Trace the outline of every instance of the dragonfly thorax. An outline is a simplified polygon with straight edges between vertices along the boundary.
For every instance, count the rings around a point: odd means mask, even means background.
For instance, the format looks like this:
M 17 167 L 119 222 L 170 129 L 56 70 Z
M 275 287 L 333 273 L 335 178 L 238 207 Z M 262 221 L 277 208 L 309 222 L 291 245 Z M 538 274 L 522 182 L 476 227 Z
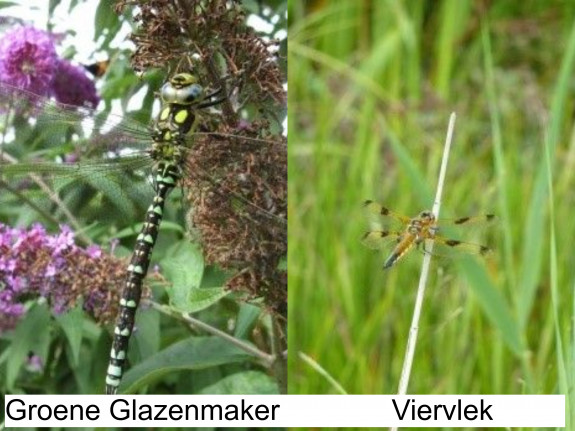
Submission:
M 152 132 L 152 139 L 157 142 L 172 142 L 177 145 L 183 144 L 184 137 L 192 130 L 196 122 L 196 118 L 193 105 L 182 105 L 171 103 L 161 105 L 161 110 L 154 124 Z
M 184 153 L 181 146 L 177 142 L 171 141 L 167 142 L 159 141 L 155 141 L 149 151 L 149 154 L 152 159 L 158 161 L 164 161 L 178 165 L 183 159 Z
M 432 212 L 428 211 L 423 211 L 416 217 L 411 219 L 407 227 L 407 232 L 415 238 L 415 242 L 418 243 L 422 242 L 424 240 L 428 233 L 432 235 L 435 233 L 435 217 Z
M 160 112 L 155 121 L 152 132 L 152 138 L 157 142 L 172 142 L 177 145 L 183 144 L 184 137 L 193 130 L 196 124 L 196 117 L 195 112 L 198 107 L 198 103 L 202 102 L 204 98 L 204 91 L 202 86 L 197 82 L 197 78 L 193 75 L 186 73 L 181 73 L 176 75 L 163 85 L 160 91 L 161 108 Z

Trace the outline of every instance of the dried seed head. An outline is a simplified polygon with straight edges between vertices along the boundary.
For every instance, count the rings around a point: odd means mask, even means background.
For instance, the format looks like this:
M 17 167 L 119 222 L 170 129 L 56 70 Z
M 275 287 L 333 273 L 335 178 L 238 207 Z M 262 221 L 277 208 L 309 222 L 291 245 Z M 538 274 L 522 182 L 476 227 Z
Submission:
M 284 309 L 287 298 L 287 277 L 279 265 L 287 252 L 287 167 L 285 138 L 272 135 L 256 135 L 262 128 L 262 124 L 256 124 L 251 128 L 224 130 L 220 138 L 210 135 L 198 140 L 189 157 L 186 182 L 192 209 L 191 218 L 193 226 L 200 234 L 207 262 L 217 264 L 224 268 L 237 270 L 237 275 L 227 283 L 230 288 L 249 292 L 252 296 L 263 297 L 268 307 L 276 311 Z M 205 174 L 205 166 L 210 166 L 209 175 Z

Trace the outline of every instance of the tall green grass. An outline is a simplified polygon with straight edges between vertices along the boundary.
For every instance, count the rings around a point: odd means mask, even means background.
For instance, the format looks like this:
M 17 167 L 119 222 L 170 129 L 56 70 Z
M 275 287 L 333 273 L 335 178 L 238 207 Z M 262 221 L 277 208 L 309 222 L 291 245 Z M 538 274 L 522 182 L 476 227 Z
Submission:
M 567 429 L 575 423 L 573 400 L 575 347 L 573 321 L 575 309 L 575 140 L 573 119 L 575 88 L 575 7 L 561 2 L 489 2 L 489 9 L 482 9 L 479 2 L 447 0 L 435 2 L 367 1 L 300 2 L 295 0 L 290 3 L 289 56 L 289 343 L 289 393 L 340 393 L 335 384 L 298 356 L 300 351 L 313 359 L 349 393 L 395 393 L 398 385 L 422 257 L 416 253 L 387 272 L 381 269 L 385 255 L 364 248 L 359 240 L 369 226 L 362 212 L 363 199 L 376 199 L 409 216 L 431 206 L 449 113 L 456 110 L 458 117 L 443 196 L 442 217 L 496 212 L 498 221 L 496 228 L 478 233 L 462 231 L 461 238 L 495 247 L 494 257 L 433 261 L 408 393 L 568 394 Z

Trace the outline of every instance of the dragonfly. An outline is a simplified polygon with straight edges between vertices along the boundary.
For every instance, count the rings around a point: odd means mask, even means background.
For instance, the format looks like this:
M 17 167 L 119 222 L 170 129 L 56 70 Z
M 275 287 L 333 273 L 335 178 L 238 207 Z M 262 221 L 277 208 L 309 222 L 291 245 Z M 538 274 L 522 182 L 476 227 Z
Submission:
M 193 140 L 209 134 L 201 130 L 201 112 L 222 102 L 219 89 L 208 92 L 199 82 L 199 78 L 190 73 L 176 73 L 159 90 L 160 109 L 150 128 L 130 119 L 109 114 L 104 116 L 94 110 L 63 105 L 0 82 L 0 102 L 3 112 L 15 112 L 21 118 L 36 117 L 47 122 L 45 126 L 61 139 L 62 129 L 58 130 L 58 126 L 63 126 L 71 140 L 76 139 L 80 128 L 89 130 L 91 144 L 86 152 L 88 156 L 97 156 L 95 160 L 84 160 L 84 153 L 79 161 L 41 162 L 37 161 L 0 165 L 0 175 L 10 178 L 31 174 L 56 184 L 61 178 L 66 185 L 77 180 L 90 184 L 99 178 L 113 178 L 109 183 L 108 198 L 120 207 L 126 207 L 126 196 L 133 193 L 132 181 L 141 172 L 150 177 L 153 191 L 140 233 L 137 237 L 132 256 L 126 272 L 126 281 L 122 291 L 107 371 L 105 391 L 108 395 L 117 393 L 126 364 L 129 341 L 133 330 L 136 312 L 141 298 L 143 283 L 146 276 L 164 213 L 164 208 L 168 195 L 182 180 L 187 169 L 188 155 Z M 249 199 L 237 193 L 233 193 L 233 198 L 242 205 L 254 207 L 262 216 L 280 225 L 280 231 L 287 231 L 285 216 L 280 209 L 273 207 L 265 208 L 255 204 Z M 214 134 L 215 139 L 236 139 L 241 142 L 256 145 L 283 145 L 281 141 L 250 136 L 246 132 L 246 136 L 235 136 L 227 134 Z M 199 169 L 194 163 L 193 170 Z
M 368 247 L 378 249 L 387 247 L 391 249 L 390 253 L 383 265 L 383 269 L 388 269 L 396 264 L 413 249 L 419 249 L 426 253 L 425 244 L 426 240 L 432 240 L 436 247 L 444 251 L 448 255 L 455 253 L 464 253 L 485 256 L 492 252 L 491 248 L 483 245 L 466 242 L 455 239 L 446 238 L 438 234 L 445 227 L 465 227 L 477 224 L 491 223 L 496 218 L 493 214 L 465 217 L 447 220 L 437 219 L 431 211 L 427 210 L 422 211 L 415 217 L 410 217 L 397 213 L 378 203 L 368 199 L 364 204 L 365 209 L 370 213 L 375 214 L 402 227 L 399 229 L 387 229 L 367 231 L 361 241 Z

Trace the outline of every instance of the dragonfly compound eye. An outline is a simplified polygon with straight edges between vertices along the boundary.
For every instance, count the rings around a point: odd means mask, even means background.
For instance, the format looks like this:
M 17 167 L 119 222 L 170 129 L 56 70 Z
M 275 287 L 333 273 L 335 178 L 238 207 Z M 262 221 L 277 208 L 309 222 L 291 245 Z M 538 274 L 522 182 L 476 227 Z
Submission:
M 203 95 L 203 89 L 201 85 L 195 83 L 177 91 L 177 95 L 175 103 L 190 104 L 194 102 L 199 100 Z
M 175 87 L 171 82 L 167 82 L 162 87 L 160 93 L 163 103 L 173 103 L 185 105 L 191 104 L 202 98 L 203 94 L 203 87 L 196 83 L 192 83 L 187 86 L 179 88 Z
M 436 219 L 435 218 L 434 215 L 429 211 L 425 210 L 427 211 L 422 211 L 419 216 L 422 219 L 427 221 Z
M 160 96 L 163 102 L 168 103 L 173 103 L 177 96 L 177 91 L 178 91 L 170 82 L 166 82 L 161 88 L 160 92 Z

